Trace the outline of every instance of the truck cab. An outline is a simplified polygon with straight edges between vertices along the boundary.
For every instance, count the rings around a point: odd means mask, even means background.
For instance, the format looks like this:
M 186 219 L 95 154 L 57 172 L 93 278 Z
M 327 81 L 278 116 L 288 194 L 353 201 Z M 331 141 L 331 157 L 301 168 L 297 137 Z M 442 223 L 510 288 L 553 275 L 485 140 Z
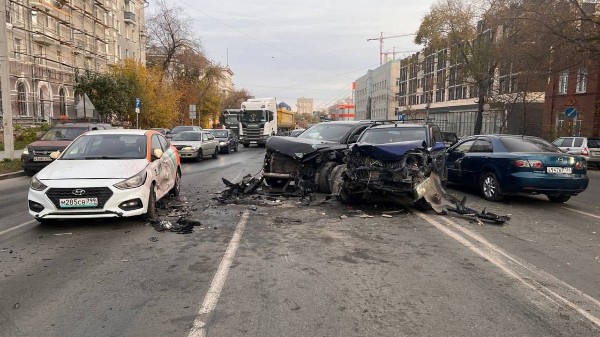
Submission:
M 260 98 L 258 99 L 249 99 L 241 104 L 240 119 L 240 142 L 245 148 L 251 145 L 264 146 L 269 137 L 277 134 L 277 104 L 275 98 Z

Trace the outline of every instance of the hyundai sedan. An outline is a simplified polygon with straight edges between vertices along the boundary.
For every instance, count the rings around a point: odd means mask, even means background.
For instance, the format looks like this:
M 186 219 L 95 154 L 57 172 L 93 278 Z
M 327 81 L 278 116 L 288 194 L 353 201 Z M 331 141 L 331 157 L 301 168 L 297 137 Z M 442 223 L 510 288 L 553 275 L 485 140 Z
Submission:
M 589 181 L 585 159 L 580 156 L 565 154 L 557 147 L 540 138 L 528 136 L 500 135 L 485 135 L 466 137 L 447 151 L 447 166 L 448 182 L 478 188 L 485 199 L 493 201 L 499 201 L 506 195 L 519 193 L 540 194 L 545 194 L 550 201 L 560 203 L 568 201 L 570 197 L 579 194 L 587 188 Z
M 179 195 L 181 174 L 179 153 L 160 133 L 150 130 L 101 130 L 88 132 L 75 139 L 60 155 L 56 152 L 51 155 L 57 159 L 32 178 L 28 196 L 29 212 L 40 222 L 47 222 L 57 219 L 89 218 L 125 217 L 143 215 L 149 218 L 156 218 L 156 201 L 170 194 Z

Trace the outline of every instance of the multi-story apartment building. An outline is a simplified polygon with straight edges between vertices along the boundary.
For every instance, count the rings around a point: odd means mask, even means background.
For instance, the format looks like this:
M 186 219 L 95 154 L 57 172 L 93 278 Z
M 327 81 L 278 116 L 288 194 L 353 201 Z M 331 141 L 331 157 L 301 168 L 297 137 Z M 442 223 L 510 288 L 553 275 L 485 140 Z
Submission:
M 391 119 L 395 119 L 397 107 L 398 107 L 397 96 L 399 85 L 398 76 L 400 69 L 400 61 L 396 60 L 391 60 L 375 69 L 368 70 L 366 74 L 355 81 L 356 85 L 354 94 L 355 109 L 356 119 L 378 119 L 382 120 Z
M 449 48 L 426 53 L 422 51 L 402 60 L 399 73 L 398 108 L 399 118 L 403 118 L 421 121 L 427 120 L 437 124 L 444 130 L 457 132 L 462 135 L 469 135 L 473 133 L 478 107 L 477 87 L 463 76 L 462 64 L 458 60 L 458 53 L 453 53 Z M 484 105 L 482 133 L 515 133 L 542 136 L 541 124 L 543 109 L 543 87 L 539 84 L 531 88 L 524 99 L 519 87 L 517 74 L 499 68 L 495 74 L 492 85 L 489 89 L 490 104 Z
M 145 57 L 144 0 L 7 0 L 7 27 L 0 27 L 0 33 L 6 34 L 9 50 L 11 104 L 14 118 L 17 123 L 34 123 L 59 119 L 76 119 L 74 89 L 75 75 L 87 69 L 96 72 L 105 71 L 109 65 L 117 63 L 126 58 L 132 58 L 144 63 Z
M 302 97 L 297 99 L 297 113 L 300 114 L 313 114 L 313 98 L 306 98 Z
M 224 97 L 226 97 L 231 94 L 234 90 L 234 84 L 233 79 L 234 73 L 230 68 L 230 66 L 222 67 L 218 68 L 220 75 L 219 79 L 217 82 L 217 86 L 220 94 Z

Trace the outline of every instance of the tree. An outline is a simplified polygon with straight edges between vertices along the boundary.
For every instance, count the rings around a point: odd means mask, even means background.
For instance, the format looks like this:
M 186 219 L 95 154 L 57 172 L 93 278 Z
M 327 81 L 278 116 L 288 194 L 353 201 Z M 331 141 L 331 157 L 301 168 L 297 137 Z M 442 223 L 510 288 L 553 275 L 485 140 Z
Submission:
M 496 43 L 497 37 L 497 29 L 506 18 L 506 9 L 508 5 L 503 1 L 480 2 L 464 0 L 439 0 L 432 8 L 422 21 L 415 38 L 415 43 L 424 45 L 426 50 L 433 51 L 442 48 L 450 47 L 450 57 L 458 57 L 464 77 L 476 92 L 477 98 L 477 112 L 474 130 L 475 135 L 481 133 L 483 118 L 483 107 L 491 93 L 492 85 L 500 61 Z
M 82 74 L 77 74 L 74 89 L 76 95 L 80 95 L 87 94 L 91 101 L 92 101 L 102 120 L 114 121 L 121 121 L 126 119 L 129 99 L 135 90 L 135 84 L 124 77 L 115 76 L 110 73 L 96 73 L 86 69 Z
M 242 103 L 248 99 L 253 97 L 245 88 L 240 90 L 235 90 L 225 96 L 222 100 L 222 109 L 240 109 Z

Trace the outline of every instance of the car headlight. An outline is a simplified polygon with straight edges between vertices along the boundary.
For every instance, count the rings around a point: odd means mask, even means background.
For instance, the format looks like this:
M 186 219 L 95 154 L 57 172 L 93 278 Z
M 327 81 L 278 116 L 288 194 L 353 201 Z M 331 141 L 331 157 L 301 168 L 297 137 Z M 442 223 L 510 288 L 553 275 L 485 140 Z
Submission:
M 38 191 L 42 191 L 46 189 L 48 187 L 40 181 L 38 179 L 35 175 L 31 180 L 31 186 L 30 184 L 31 189 Z
M 198 148 L 192 146 L 188 146 L 183 148 L 182 149 L 182 150 L 189 151 L 196 151 Z
M 139 173 L 134 176 L 123 181 L 113 185 L 115 187 L 119 189 L 129 189 L 136 188 L 143 185 L 145 182 L 147 175 L 146 168 Z
M 23 150 L 22 154 L 28 155 L 29 154 L 28 147 L 25 147 Z
M 219 145 L 225 145 L 228 143 L 226 142 L 219 142 Z

